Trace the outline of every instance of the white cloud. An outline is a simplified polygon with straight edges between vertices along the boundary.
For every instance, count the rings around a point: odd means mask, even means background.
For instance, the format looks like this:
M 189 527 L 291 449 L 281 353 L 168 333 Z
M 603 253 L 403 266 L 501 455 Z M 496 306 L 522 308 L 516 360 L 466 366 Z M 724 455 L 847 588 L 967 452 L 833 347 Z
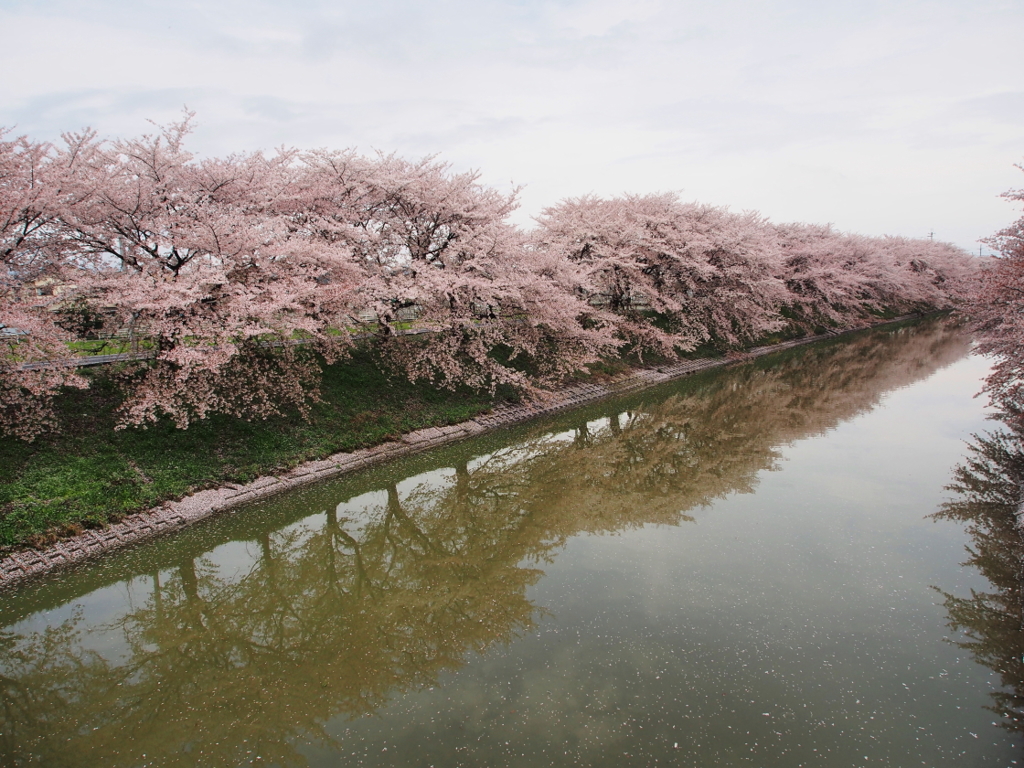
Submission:
M 1024 156 L 1024 56 L 1015 37 L 1024 24 L 1024 7 L 994 0 L 835 4 L 733 0 L 721 2 L 468 0 L 272 3 L 43 2 L 6 3 L 0 24 L 9 33 L 0 54 L 0 123 L 47 139 L 90 123 L 106 135 L 132 135 L 178 117 L 184 104 L 200 113 L 194 146 L 207 154 L 275 145 L 354 146 L 418 156 L 438 153 L 460 169 L 479 167 L 486 181 L 506 188 L 511 180 L 525 184 L 523 220 L 565 195 L 681 190 L 685 198 L 760 210 L 775 219 L 834 222 L 841 228 L 871 233 L 925 234 L 930 230 L 967 247 L 1017 216 L 997 194 L 1021 182 L 1012 165 Z

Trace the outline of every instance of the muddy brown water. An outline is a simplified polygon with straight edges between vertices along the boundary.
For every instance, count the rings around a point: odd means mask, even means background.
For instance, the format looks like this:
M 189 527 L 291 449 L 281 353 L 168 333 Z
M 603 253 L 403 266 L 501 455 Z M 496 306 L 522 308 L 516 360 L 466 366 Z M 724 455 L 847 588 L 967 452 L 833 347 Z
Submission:
M 792 350 L 421 455 L 260 503 L 172 536 L 24 586 L 0 597 L 0 764 L 62 766 L 562 766 L 855 766 L 1008 766 L 1019 761 L 1022 745 L 1005 668 L 1015 636 L 995 637 L 983 595 L 998 589 L 964 549 L 979 546 L 977 532 L 960 520 L 934 518 L 972 433 L 992 429 L 977 393 L 987 363 L 969 355 L 969 338 L 949 322 L 933 320 Z

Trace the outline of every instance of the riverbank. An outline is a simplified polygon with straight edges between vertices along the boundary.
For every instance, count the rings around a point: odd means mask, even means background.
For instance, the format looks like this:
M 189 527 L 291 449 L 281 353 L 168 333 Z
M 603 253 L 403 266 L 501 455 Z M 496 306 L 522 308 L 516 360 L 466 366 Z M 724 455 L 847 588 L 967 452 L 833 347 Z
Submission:
M 409 430 L 396 439 L 383 439 L 367 447 L 333 452 L 325 458 L 306 461 L 276 473 L 262 475 L 246 483 L 229 483 L 192 492 L 175 501 L 164 501 L 145 511 L 129 515 L 102 528 L 74 531 L 57 541 L 40 542 L 37 548 L 11 552 L 0 561 L 0 585 L 7 586 L 31 576 L 43 574 L 186 526 L 213 515 L 280 492 L 415 453 L 543 415 L 569 409 L 610 396 L 641 389 L 704 370 L 742 362 L 783 349 L 827 339 L 836 333 L 805 337 L 754 349 L 726 358 L 701 358 L 655 368 L 633 370 L 600 382 L 586 382 L 566 387 L 542 401 L 523 403 L 500 403 L 495 407 L 481 398 L 439 402 L 431 415 L 454 414 L 461 408 L 473 414 L 457 423 Z M 904 321 L 914 316 L 903 316 L 874 324 L 881 325 Z M 198 454 L 194 460 L 205 461 L 206 457 Z M 145 473 L 136 466 L 137 474 Z

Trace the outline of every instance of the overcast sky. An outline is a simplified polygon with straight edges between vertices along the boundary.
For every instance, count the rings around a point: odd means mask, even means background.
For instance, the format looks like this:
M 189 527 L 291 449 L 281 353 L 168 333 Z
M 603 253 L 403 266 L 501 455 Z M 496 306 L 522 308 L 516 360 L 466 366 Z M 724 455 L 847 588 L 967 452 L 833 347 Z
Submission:
M 503 189 L 523 184 L 518 221 L 527 224 L 542 208 L 570 195 L 678 191 L 684 199 L 759 211 L 776 221 L 832 222 L 843 231 L 937 237 L 978 252 L 977 241 L 1021 216 L 1017 208 L 997 196 L 1010 187 L 1024 187 L 1024 175 L 1013 165 L 1024 160 L 1024 0 L 859 1 L 649 0 L 378 0 L 319 2 L 100 0 L 0 0 L 0 124 L 37 138 L 58 139 L 60 132 L 91 126 L 110 137 L 137 135 L 180 116 L 184 104 L 198 113 L 191 148 L 202 155 L 280 146 L 355 148 L 416 158 L 435 153 L 458 170 L 479 169 L 483 182 Z

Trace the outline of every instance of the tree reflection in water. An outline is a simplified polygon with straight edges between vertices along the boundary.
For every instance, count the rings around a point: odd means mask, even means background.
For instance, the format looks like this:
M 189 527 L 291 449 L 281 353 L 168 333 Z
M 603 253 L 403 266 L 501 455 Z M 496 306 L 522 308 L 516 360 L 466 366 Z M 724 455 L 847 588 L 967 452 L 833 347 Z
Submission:
M 330 743 L 324 724 L 334 716 L 367 714 L 401 692 L 433 684 L 443 671 L 459 669 L 470 650 L 480 652 L 532 630 L 541 610 L 527 598 L 527 589 L 568 538 L 587 532 L 610 532 L 651 524 L 675 525 L 688 519 L 686 512 L 729 494 L 753 490 L 759 473 L 777 465 L 780 445 L 823 432 L 876 404 L 884 393 L 922 378 L 965 354 L 967 341 L 959 331 L 939 321 L 806 349 L 696 379 L 664 390 L 566 417 L 506 447 L 474 456 L 472 443 L 445 454 L 455 460 L 412 478 L 392 478 L 351 498 L 331 501 L 301 514 L 302 520 L 270 529 L 253 516 L 243 556 L 228 567 L 211 554 L 179 547 L 174 562 L 157 562 L 121 582 L 128 598 L 113 619 L 90 623 L 80 609 L 56 626 L 34 630 L 31 616 L 10 617 L 0 639 L 0 740 L 6 764 L 83 765 L 238 765 L 250 761 L 303 766 L 301 743 Z M 995 627 L 1012 607 L 1002 597 L 976 596 L 974 600 L 949 603 L 959 626 L 990 615 Z M 1008 570 L 996 578 L 1011 579 L 1012 565 L 1001 550 L 978 561 Z M 994 646 L 985 659 L 1020 670 Z
M 965 565 L 978 569 L 995 590 L 990 592 L 972 591 L 968 599 L 943 592 L 951 630 L 962 634 L 956 645 L 970 651 L 977 661 L 1000 674 L 1004 688 L 991 694 L 994 702 L 990 709 L 1001 717 L 1000 726 L 1012 731 L 1024 732 L 1024 597 L 1021 590 L 1024 573 L 1024 544 L 1017 520 L 1024 486 L 1024 436 L 1010 430 L 975 437 L 970 447 L 971 456 L 955 470 L 955 482 L 949 487 L 958 497 L 946 504 L 934 517 L 964 523 L 972 541 Z

